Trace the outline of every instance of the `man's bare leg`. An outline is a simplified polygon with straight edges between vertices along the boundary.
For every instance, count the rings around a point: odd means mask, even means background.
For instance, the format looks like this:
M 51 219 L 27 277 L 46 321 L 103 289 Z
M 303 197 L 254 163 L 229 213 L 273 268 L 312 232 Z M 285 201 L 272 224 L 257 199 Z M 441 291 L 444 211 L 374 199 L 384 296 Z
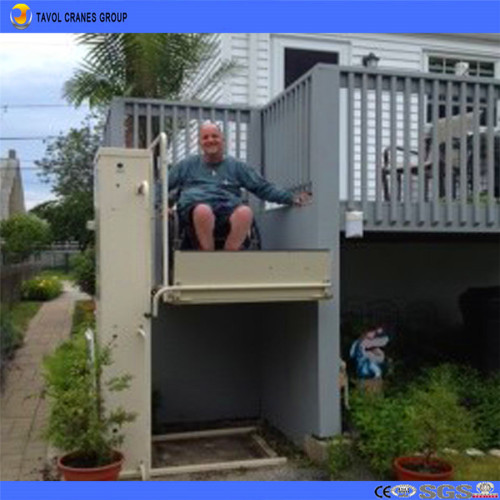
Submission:
M 214 235 L 215 217 L 210 206 L 205 204 L 199 204 L 193 209 L 192 216 L 193 224 L 198 241 L 201 250 L 207 250 L 209 251 L 214 250 Z
M 228 236 L 226 240 L 224 250 L 235 251 L 240 249 L 244 241 L 247 236 L 251 226 L 253 218 L 252 210 L 247 205 L 239 205 L 233 212 L 229 219 L 231 228 Z

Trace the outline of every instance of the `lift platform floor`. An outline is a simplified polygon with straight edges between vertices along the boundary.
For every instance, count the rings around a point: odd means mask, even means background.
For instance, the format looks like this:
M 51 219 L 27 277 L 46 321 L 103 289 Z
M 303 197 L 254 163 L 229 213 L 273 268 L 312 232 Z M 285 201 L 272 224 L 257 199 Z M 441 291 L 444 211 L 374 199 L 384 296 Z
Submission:
M 246 427 L 242 428 L 222 429 L 213 430 L 179 433 L 153 437 L 153 461 L 152 465 L 154 473 L 172 474 L 226 470 L 241 468 L 247 468 L 266 467 L 274 465 L 280 465 L 286 462 L 286 458 L 278 456 L 258 433 L 256 427 Z

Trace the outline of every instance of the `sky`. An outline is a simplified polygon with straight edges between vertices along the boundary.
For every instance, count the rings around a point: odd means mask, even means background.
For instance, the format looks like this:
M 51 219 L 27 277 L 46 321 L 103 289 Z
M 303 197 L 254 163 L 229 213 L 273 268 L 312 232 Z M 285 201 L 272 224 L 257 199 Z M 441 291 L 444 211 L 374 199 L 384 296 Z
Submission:
M 53 136 L 67 131 L 72 127 L 78 127 L 88 113 L 88 107 L 82 106 L 77 109 L 69 105 L 62 97 L 62 86 L 82 61 L 86 48 L 76 45 L 73 34 L 33 34 L 23 33 L 9 34 L 1 33 L 0 41 L 0 157 L 7 158 L 9 149 L 15 149 L 21 165 L 26 207 L 28 209 L 44 201 L 54 198 L 50 186 L 41 182 L 37 175 L 37 170 L 33 162 L 44 157 L 47 141 L 31 138 Z

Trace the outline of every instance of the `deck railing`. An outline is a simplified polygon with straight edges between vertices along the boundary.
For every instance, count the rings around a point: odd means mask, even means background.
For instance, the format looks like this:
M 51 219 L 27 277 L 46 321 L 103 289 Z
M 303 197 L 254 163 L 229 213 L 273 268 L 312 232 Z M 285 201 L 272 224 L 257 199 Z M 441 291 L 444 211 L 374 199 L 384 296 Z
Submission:
M 312 74 L 310 71 L 261 109 L 262 129 L 262 155 L 263 173 L 267 179 L 289 189 L 296 190 L 311 190 L 311 161 L 310 154 L 311 142 L 310 138 L 311 128 L 311 104 Z
M 487 225 L 498 224 L 498 211 L 500 172 L 500 119 L 499 115 L 500 81 L 495 80 L 423 73 L 407 73 L 384 71 L 369 71 L 362 68 L 339 68 L 340 80 L 339 100 L 341 105 L 340 128 L 344 137 L 341 164 L 345 164 L 344 192 L 348 205 L 367 211 L 368 202 L 375 202 L 377 220 L 382 221 L 383 205 L 389 205 L 389 219 L 397 222 L 401 210 L 406 224 L 427 222 L 427 208 L 431 208 L 431 223 L 460 224 L 480 224 L 485 215 Z M 473 207 L 473 221 L 468 220 L 471 203 Z M 459 221 L 455 220 L 458 206 Z
M 500 81 L 492 79 L 326 65 L 318 65 L 262 108 L 201 103 L 177 103 L 146 99 L 116 99 L 113 103 L 105 131 L 105 143 L 109 146 L 145 147 L 161 132 L 167 132 L 169 163 L 175 163 L 187 154 L 199 152 L 198 129 L 204 120 L 216 121 L 224 132 L 227 152 L 261 168 L 265 177 L 279 185 L 292 189 L 318 190 L 315 174 L 316 169 L 333 169 L 338 180 L 340 201 L 346 209 L 363 211 L 366 224 L 372 229 L 463 230 L 499 231 L 500 224 Z

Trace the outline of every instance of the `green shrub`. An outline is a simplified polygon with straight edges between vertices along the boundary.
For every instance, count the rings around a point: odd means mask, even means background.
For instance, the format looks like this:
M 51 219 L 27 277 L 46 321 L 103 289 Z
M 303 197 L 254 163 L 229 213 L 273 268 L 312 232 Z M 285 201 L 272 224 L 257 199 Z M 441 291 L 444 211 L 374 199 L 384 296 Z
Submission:
M 39 276 L 30 280 L 23 282 L 21 289 L 21 295 L 24 300 L 32 300 L 45 301 L 54 299 L 61 294 L 63 289 L 62 282 L 56 277 Z
M 479 414 L 484 421 L 486 415 L 493 420 L 493 424 L 488 426 L 489 432 L 493 430 L 497 416 L 491 415 L 499 401 L 493 398 L 487 397 L 478 389 L 472 390 L 475 397 L 474 409 L 466 406 L 465 392 L 471 391 L 473 382 L 469 375 L 466 379 L 465 371 L 449 365 L 445 365 L 426 370 L 412 383 L 403 388 L 399 387 L 393 394 L 380 395 L 358 392 L 353 393 L 351 409 L 351 418 L 357 434 L 357 446 L 361 454 L 368 460 L 373 471 L 379 474 L 387 474 L 395 457 L 420 452 L 429 457 L 447 448 L 462 450 L 468 447 L 477 445 L 480 439 L 477 432 Z
M 31 214 L 16 214 L 10 218 L 0 222 L 0 236 L 3 240 L 2 251 L 7 261 L 12 263 L 21 262 L 25 260 L 36 251 L 49 244 L 51 240 L 51 233 L 49 224 L 35 215 Z
M 427 382 L 423 385 L 418 385 L 413 388 L 410 397 L 411 405 L 409 415 L 409 423 L 418 434 L 418 445 L 417 450 L 423 453 L 428 461 L 434 455 L 446 448 L 451 448 L 461 451 L 476 444 L 477 437 L 474 431 L 474 422 L 471 413 L 459 404 L 459 395 L 450 388 L 448 379 L 440 380 L 439 377 L 430 376 Z
M 418 437 L 410 422 L 410 414 L 411 410 L 410 401 L 402 395 L 380 395 L 356 391 L 352 393 L 351 404 L 351 416 L 357 436 L 356 441 L 360 454 L 366 458 L 374 472 L 381 475 L 389 475 L 394 457 L 414 452 L 418 445 Z
M 328 445 L 328 465 L 332 480 L 333 479 L 338 479 L 341 473 L 353 465 L 353 446 L 352 441 L 344 436 L 336 436 L 331 439 Z
M 486 376 L 471 368 L 452 364 L 444 364 L 439 366 L 426 370 L 420 380 L 421 384 L 432 384 L 439 383 L 458 396 L 460 405 L 468 410 L 473 420 L 476 440 L 474 445 L 482 449 L 496 448 L 500 446 L 500 373 Z
M 75 307 L 73 312 L 72 323 L 72 327 L 71 334 L 75 335 L 81 332 L 83 332 L 89 328 L 95 331 L 95 323 L 96 321 L 94 311 L 95 313 L 95 303 L 91 300 L 80 300 L 75 303 Z
M 49 399 L 49 420 L 45 432 L 45 438 L 58 448 L 65 452 L 77 452 L 80 460 L 88 466 L 98 466 L 110 463 L 113 449 L 119 447 L 123 440 L 123 435 L 117 431 L 124 423 L 132 421 L 135 416 L 121 408 L 106 411 L 101 390 L 103 384 L 111 391 L 119 391 L 128 387 L 131 377 L 127 375 L 119 376 L 106 381 L 102 381 L 102 368 L 111 364 L 111 351 L 109 347 L 101 349 L 96 345 L 95 362 L 91 363 L 85 336 L 79 333 L 58 347 L 55 352 L 44 360 L 44 377 L 47 395 Z
M 0 312 L 0 341 L 1 357 L 2 367 L 4 361 L 11 358 L 14 352 L 22 343 L 22 333 L 16 328 L 11 313 L 3 308 Z
M 72 257 L 71 262 L 72 270 L 77 284 L 83 292 L 85 292 L 91 295 L 95 295 L 96 285 L 96 275 L 95 252 L 94 248 L 89 248 L 81 253 Z

